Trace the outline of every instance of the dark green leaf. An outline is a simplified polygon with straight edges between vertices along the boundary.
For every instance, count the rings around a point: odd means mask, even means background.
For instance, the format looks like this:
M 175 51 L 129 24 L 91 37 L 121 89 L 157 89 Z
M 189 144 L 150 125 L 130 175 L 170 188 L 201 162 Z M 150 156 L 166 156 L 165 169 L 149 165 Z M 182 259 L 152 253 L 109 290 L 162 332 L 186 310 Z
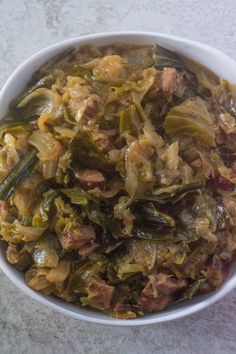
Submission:
M 74 162 L 79 164 L 80 167 L 87 168 L 93 168 L 106 171 L 111 168 L 111 166 L 103 152 L 100 151 L 98 147 L 94 141 L 90 132 L 80 130 L 72 140 L 69 148 L 72 154 L 72 158 Z
M 27 152 L 22 159 L 17 162 L 17 163 L 6 177 L 1 181 L 0 186 L 0 200 L 6 200 L 10 197 L 14 190 L 18 185 L 21 182 L 27 177 L 28 177 L 31 172 L 32 171 L 37 160 L 36 156 L 38 151 L 34 148 Z

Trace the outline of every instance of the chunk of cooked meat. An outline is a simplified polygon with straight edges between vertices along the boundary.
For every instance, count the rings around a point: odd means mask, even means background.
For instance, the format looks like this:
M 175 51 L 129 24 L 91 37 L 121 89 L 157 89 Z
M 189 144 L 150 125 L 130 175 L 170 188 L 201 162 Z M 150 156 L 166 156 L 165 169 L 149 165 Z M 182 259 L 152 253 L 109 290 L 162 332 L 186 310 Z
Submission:
M 65 228 L 62 236 L 60 240 L 60 242 L 64 250 L 81 249 L 82 247 L 82 251 L 84 246 L 91 246 L 91 244 L 95 244 L 94 243 L 96 236 L 94 229 L 91 225 L 87 225 L 89 226 L 79 226 L 76 228 L 70 229 L 72 228 Z M 91 251 L 92 253 L 92 248 Z
M 79 255 L 85 257 L 90 255 L 98 246 L 98 244 L 94 243 L 90 243 L 92 244 L 85 244 L 84 246 L 80 247 L 79 251 Z
M 216 176 L 214 180 L 214 182 L 216 190 L 228 191 L 232 191 L 234 188 L 234 184 L 232 183 L 224 177 L 222 176 Z
M 163 93 L 167 96 L 171 96 L 177 89 L 182 80 L 182 79 L 180 75 L 175 68 L 164 68 L 161 79 L 161 86 Z
M 201 169 L 202 163 L 202 162 L 200 158 L 197 158 L 197 159 L 191 162 L 190 164 L 191 168 L 195 171 L 199 169 L 200 167 Z
M 218 255 L 214 255 L 212 260 L 208 266 L 207 265 L 207 269 L 204 273 L 210 284 L 211 284 L 215 287 L 219 287 L 222 284 L 226 277 L 228 272 L 227 267 L 226 269 L 225 265 Z
M 181 280 L 175 279 L 170 275 L 163 273 L 158 274 L 149 276 L 149 282 L 145 287 L 142 292 L 141 299 L 141 305 L 143 310 L 148 312 L 159 311 L 164 310 L 169 303 L 171 302 L 172 298 L 172 294 L 178 291 L 182 290 L 187 287 L 187 280 Z
M 109 55 L 117 55 L 118 52 L 117 51 L 114 47 L 110 46 L 106 48 L 105 51 L 104 55 L 106 56 Z
M 86 116 L 90 118 L 94 117 L 97 113 L 99 108 L 97 101 L 92 101 L 91 104 L 86 107 L 84 112 Z
M 23 248 L 18 245 L 11 243 L 9 243 L 6 252 L 6 257 L 9 263 L 10 263 L 16 266 L 18 269 L 23 270 L 27 269 L 30 265 L 32 263 L 32 259 L 31 255 L 27 252 L 26 248 L 23 247 Z
M 98 140 L 96 141 L 99 148 L 102 152 L 106 153 L 110 151 L 114 146 L 117 137 L 117 133 L 115 130 L 111 129 L 112 130 L 108 130 L 100 131 L 98 135 Z
M 179 280 L 174 278 L 170 275 L 163 273 L 159 273 L 154 281 L 155 281 L 155 284 L 156 288 L 160 294 L 171 294 L 177 291 L 184 289 L 187 285 L 187 281 L 185 280 Z
M 165 296 L 158 297 L 154 298 L 151 289 L 151 287 L 149 287 L 143 292 L 142 296 L 141 301 L 142 310 L 149 312 L 160 311 L 164 310 L 167 306 L 172 300 L 172 297 L 167 295 Z
M 111 301 L 115 291 L 115 287 L 113 286 L 107 285 L 103 280 L 98 277 L 99 278 L 94 278 L 90 283 L 88 287 L 88 288 L 90 295 L 92 294 L 93 299 L 104 309 L 108 309 L 111 305 Z
M 125 304 L 117 303 L 114 308 L 115 312 L 126 312 L 130 311 L 135 312 L 141 311 L 141 306 L 139 305 L 135 305 Z
M 181 76 L 176 69 L 165 67 L 162 72 L 160 71 L 157 72 L 154 82 L 152 86 L 149 91 L 149 98 L 152 100 L 160 100 L 162 99 L 164 105 L 165 99 L 174 94 L 180 84 L 182 80 Z
M 80 170 L 75 173 L 75 176 L 76 178 L 84 189 L 89 190 L 87 189 L 92 189 L 98 187 L 102 189 L 103 188 L 104 188 L 105 183 L 105 179 L 102 173 L 96 170 L 93 170 L 88 169 L 84 170 Z

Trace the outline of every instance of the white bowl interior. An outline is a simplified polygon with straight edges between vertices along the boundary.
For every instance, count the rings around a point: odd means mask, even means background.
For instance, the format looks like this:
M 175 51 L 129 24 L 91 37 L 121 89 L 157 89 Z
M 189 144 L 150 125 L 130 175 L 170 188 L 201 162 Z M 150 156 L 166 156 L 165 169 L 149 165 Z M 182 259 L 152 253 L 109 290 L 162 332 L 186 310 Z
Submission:
M 71 47 L 78 47 L 83 44 L 88 43 L 98 46 L 108 45 L 113 43 L 144 44 L 153 44 L 157 43 L 169 49 L 174 50 L 203 64 L 219 76 L 236 84 L 236 63 L 231 59 L 219 51 L 215 49 L 200 43 L 172 36 L 154 33 L 134 32 L 128 32 L 126 33 L 106 33 L 84 36 L 67 40 L 51 46 L 35 54 L 23 63 L 10 77 L 4 86 L 0 94 L 0 119 L 7 113 L 9 104 L 18 94 L 24 90 L 32 75 L 40 66 L 57 54 Z M 236 286 L 236 264 L 232 265 L 230 273 L 222 287 L 211 293 L 197 297 L 177 307 L 160 313 L 145 315 L 144 317 L 132 320 L 118 320 L 111 318 L 104 314 L 72 305 L 51 296 L 46 296 L 32 290 L 25 283 L 23 274 L 10 265 L 6 260 L 4 254 L 4 244 L 0 242 L 0 266 L 9 278 L 22 290 L 31 297 L 52 308 L 65 314 L 81 319 L 93 322 L 115 325 L 141 325 L 166 321 L 182 317 L 202 309 L 220 299 Z

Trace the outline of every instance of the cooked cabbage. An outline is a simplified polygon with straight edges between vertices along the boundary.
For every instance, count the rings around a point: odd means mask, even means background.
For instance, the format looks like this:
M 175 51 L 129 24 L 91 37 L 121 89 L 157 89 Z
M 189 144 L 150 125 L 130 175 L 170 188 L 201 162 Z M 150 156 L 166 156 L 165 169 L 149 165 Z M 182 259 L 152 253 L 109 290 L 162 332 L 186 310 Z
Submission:
M 6 246 L 6 260 L 23 273 L 28 286 L 47 295 L 52 295 L 79 306 L 92 308 L 121 319 L 131 319 L 149 312 L 156 312 L 216 288 L 222 284 L 236 255 L 236 189 L 236 93 L 235 86 L 219 78 L 199 64 L 160 46 L 135 46 L 120 43 L 98 49 L 90 45 L 70 49 L 52 59 L 36 72 L 28 88 L 11 103 L 8 114 L 0 125 L 0 237 Z

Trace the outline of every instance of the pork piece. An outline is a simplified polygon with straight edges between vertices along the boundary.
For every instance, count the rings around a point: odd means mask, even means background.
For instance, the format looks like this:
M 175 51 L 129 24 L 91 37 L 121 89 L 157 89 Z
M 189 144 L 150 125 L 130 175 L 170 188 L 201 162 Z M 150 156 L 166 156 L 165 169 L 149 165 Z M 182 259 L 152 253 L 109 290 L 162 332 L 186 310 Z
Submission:
M 118 54 L 116 49 L 113 47 L 107 47 L 104 54 L 105 56 L 108 55 L 117 55 Z
M 83 256 L 88 256 L 97 246 L 98 245 L 94 242 L 96 237 L 94 229 L 91 225 L 87 225 L 89 226 L 79 226 L 76 228 L 70 229 L 72 228 L 65 228 L 62 236 L 60 240 L 60 242 L 64 250 L 79 250 L 79 254 Z
M 84 112 L 87 117 L 92 118 L 98 113 L 98 111 L 99 107 L 97 102 L 95 101 L 93 101 L 90 105 L 86 107 Z
M 207 265 L 207 269 L 204 274 L 208 280 L 210 284 L 211 284 L 215 287 L 219 287 L 222 284 L 226 277 L 228 272 L 227 267 L 226 267 L 224 262 L 222 261 L 218 255 L 214 255 L 212 260 L 208 266 Z
M 84 189 L 87 190 L 92 189 L 98 187 L 102 189 L 104 188 L 105 184 L 105 179 L 102 173 L 96 170 L 84 169 L 86 170 L 80 170 L 75 173 L 75 177 L 79 182 Z
M 159 311 L 164 310 L 169 303 L 171 302 L 172 298 L 172 294 L 183 289 L 187 287 L 187 280 L 179 280 L 175 279 L 170 275 L 163 273 L 158 274 L 149 276 L 149 282 L 145 287 L 142 292 L 141 299 L 141 305 L 143 310 L 148 312 Z
M 176 90 L 181 82 L 182 79 L 180 75 L 175 68 L 164 68 L 162 75 L 161 82 L 161 87 L 163 92 L 165 96 L 171 96 Z
M 139 305 L 135 305 L 125 304 L 117 303 L 114 309 L 116 313 L 117 312 L 129 312 L 127 311 L 137 312 L 141 311 L 141 306 Z
M 103 309 L 107 309 L 110 308 L 111 304 L 111 301 L 114 294 L 115 290 L 114 286 L 107 285 L 103 280 L 98 277 L 98 278 L 93 279 L 90 283 L 88 287 L 89 293 L 92 293 L 93 295 L 94 300 L 95 300 L 101 305 Z
M 24 247 L 22 248 L 21 246 L 11 243 L 9 243 L 6 252 L 6 257 L 9 263 L 13 264 L 16 268 L 23 271 L 24 270 L 28 268 L 32 262 L 32 259 L 30 255 Z
M 94 243 L 90 243 L 92 244 L 87 244 L 81 247 L 80 247 L 79 251 L 79 255 L 85 257 L 90 255 L 98 246 L 98 244 Z
M 202 164 L 201 160 L 202 159 L 198 158 L 197 159 L 191 162 L 190 165 L 193 170 L 196 171 L 200 168 L 201 168 Z
M 99 139 L 96 141 L 98 146 L 101 151 L 105 153 L 109 152 L 113 147 L 114 149 L 114 145 L 117 138 L 117 133 L 115 130 L 111 129 L 109 130 L 104 130 L 99 132 Z
M 232 191 L 234 188 L 234 184 L 222 176 L 219 176 L 215 177 L 214 181 L 215 187 L 217 190 L 226 191 Z
M 166 98 L 167 98 L 174 94 L 180 84 L 182 80 L 181 76 L 176 69 L 172 68 L 164 68 L 162 72 L 157 72 L 154 82 L 149 92 L 149 98 L 153 100 L 160 99 L 164 100 L 163 105 Z

